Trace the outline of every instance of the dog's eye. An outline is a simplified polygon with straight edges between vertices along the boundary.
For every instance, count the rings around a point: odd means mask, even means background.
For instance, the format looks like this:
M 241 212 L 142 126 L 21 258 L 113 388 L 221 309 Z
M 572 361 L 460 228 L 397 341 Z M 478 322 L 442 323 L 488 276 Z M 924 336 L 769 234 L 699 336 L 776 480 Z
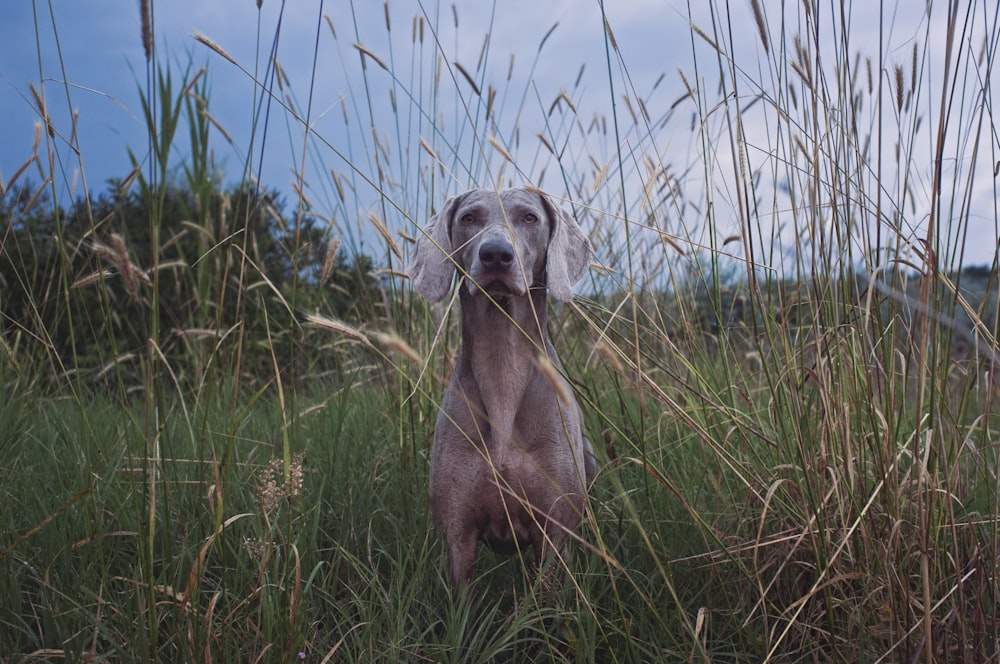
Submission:
M 524 219 L 525 224 L 534 224 L 538 221 L 538 217 L 534 214 L 529 212 L 525 214 Z
M 469 225 L 474 223 L 475 219 L 474 215 L 470 213 L 467 213 L 461 216 L 460 221 L 463 225 Z

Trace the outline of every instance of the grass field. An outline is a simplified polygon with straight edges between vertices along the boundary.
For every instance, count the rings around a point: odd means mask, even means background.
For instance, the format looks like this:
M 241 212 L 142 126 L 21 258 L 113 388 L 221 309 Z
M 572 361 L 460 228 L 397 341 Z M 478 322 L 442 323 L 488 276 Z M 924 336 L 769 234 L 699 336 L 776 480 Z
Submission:
M 799 2 L 782 14 L 754 0 L 750 31 L 714 2 L 713 24 L 691 23 L 691 60 L 672 73 L 687 90 L 679 100 L 636 93 L 609 20 L 602 43 L 611 97 L 593 117 L 593 101 L 572 85 L 548 92 L 495 75 L 488 63 L 508 57 L 487 42 L 477 67 L 447 52 L 449 21 L 414 12 L 412 38 L 385 24 L 386 43 L 353 42 L 329 19 L 329 33 L 366 92 L 343 109 L 344 133 L 304 130 L 303 91 L 268 87 L 259 100 L 293 129 L 300 194 L 288 212 L 257 188 L 252 156 L 228 191 L 212 158 L 211 92 L 202 71 L 170 69 L 171 55 L 150 49 L 141 103 L 152 149 L 103 196 L 66 202 L 50 157 L 58 149 L 41 93 L 36 151 L 2 186 L 0 277 L 0 655 L 1 661 L 898 662 L 1000 662 L 1000 413 L 997 398 L 998 262 L 968 270 L 963 248 L 997 238 L 997 209 L 979 203 L 998 149 L 990 83 L 1000 24 L 989 5 L 928 6 L 931 15 L 898 64 L 861 49 L 831 7 Z M 475 598 L 450 596 L 427 506 L 428 459 L 434 419 L 457 343 L 457 306 L 429 306 L 411 296 L 404 271 L 412 238 L 449 191 L 541 181 L 590 231 L 598 257 L 573 302 L 554 306 L 549 328 L 581 403 L 600 468 L 561 589 L 546 592 L 532 584 L 531 561 L 481 552 Z M 761 57 L 754 72 L 733 62 L 734 36 L 757 41 Z M 665 157 L 682 133 L 692 149 L 676 163 Z M 229 54 L 202 36 L 216 68 Z M 238 63 L 263 82 L 279 71 L 271 58 L 262 73 Z M 985 217 L 993 237 L 968 239 Z M 356 256 L 361 236 L 374 256 Z

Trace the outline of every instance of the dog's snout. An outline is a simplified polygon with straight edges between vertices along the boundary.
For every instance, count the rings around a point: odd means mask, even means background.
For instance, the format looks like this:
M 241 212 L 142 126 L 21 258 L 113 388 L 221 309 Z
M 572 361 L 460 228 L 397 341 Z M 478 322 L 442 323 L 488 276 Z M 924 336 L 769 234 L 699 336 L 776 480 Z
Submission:
M 514 247 L 508 242 L 500 240 L 490 240 L 482 244 L 479 248 L 479 260 L 485 269 L 491 271 L 499 271 L 508 270 L 514 262 Z

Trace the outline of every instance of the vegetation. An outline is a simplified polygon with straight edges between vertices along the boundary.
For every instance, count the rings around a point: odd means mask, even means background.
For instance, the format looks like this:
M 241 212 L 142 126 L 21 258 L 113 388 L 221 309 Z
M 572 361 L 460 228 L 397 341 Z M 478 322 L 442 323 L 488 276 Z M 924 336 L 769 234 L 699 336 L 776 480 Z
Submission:
M 547 57 L 544 35 L 526 80 L 494 78 L 495 47 L 487 39 L 476 67 L 444 49 L 458 16 L 416 15 L 404 40 L 387 2 L 383 36 L 370 27 L 342 50 L 344 72 L 364 83 L 363 101 L 344 110 L 338 139 L 312 125 L 272 53 L 267 65 L 281 83 L 260 97 L 300 131 L 303 152 L 294 202 L 253 178 L 251 161 L 230 185 L 211 159 L 215 125 L 205 70 L 172 70 L 150 42 L 149 2 L 143 3 L 148 83 L 140 91 L 151 155 L 101 193 L 63 202 L 50 164 L 56 133 L 41 94 L 36 151 L 0 190 L 0 496 L 6 505 L 0 547 L 0 652 L 6 661 L 843 661 L 992 661 L 1000 657 L 1000 448 L 997 444 L 998 266 L 962 268 L 968 228 L 987 212 L 971 204 L 982 177 L 971 145 L 995 144 L 988 89 L 1000 21 L 972 2 L 968 27 L 950 5 L 940 34 L 920 34 L 906 69 L 855 49 L 846 18 L 807 1 L 773 14 L 753 1 L 758 71 L 735 63 L 734 16 L 715 2 L 710 24 L 691 16 L 691 64 L 681 68 L 682 99 L 637 94 L 608 16 L 604 33 L 610 115 L 590 115 L 580 73 L 548 98 L 530 84 L 535 67 Z M 573 303 L 554 309 L 551 331 L 581 401 L 602 468 L 561 589 L 541 591 L 520 559 L 483 555 L 474 598 L 451 598 L 439 562 L 442 547 L 427 518 L 427 462 L 437 406 L 457 343 L 456 312 L 411 298 L 403 268 L 410 240 L 443 197 L 463 187 L 539 183 L 571 206 L 596 245 L 597 263 Z M 690 128 L 690 161 L 664 161 L 672 136 Z M 926 189 L 916 166 L 922 143 L 936 155 Z M 325 38 L 343 42 L 334 19 L 324 18 Z M 318 163 L 325 179 L 306 178 L 306 163 Z M 222 47 L 199 37 L 224 67 Z

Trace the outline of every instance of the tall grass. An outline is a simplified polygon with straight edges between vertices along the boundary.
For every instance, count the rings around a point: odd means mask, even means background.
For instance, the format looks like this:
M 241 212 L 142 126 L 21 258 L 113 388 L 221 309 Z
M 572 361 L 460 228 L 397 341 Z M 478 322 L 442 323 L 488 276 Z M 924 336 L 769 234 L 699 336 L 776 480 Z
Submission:
M 714 1 L 689 16 L 690 57 L 643 93 L 635 88 L 627 48 L 616 40 L 614 8 L 587 6 L 604 28 L 598 63 L 562 63 L 568 78 L 550 91 L 534 80 L 553 30 L 541 26 L 537 51 L 509 56 L 483 25 L 473 45 L 457 8 L 385 8 L 376 22 L 363 10 L 316 16 L 314 53 L 334 51 L 349 93 L 329 108 L 320 99 L 330 63 L 297 74 L 309 87 L 294 89 L 277 56 L 282 32 L 257 36 L 262 66 L 236 60 L 204 30 L 211 72 L 250 77 L 259 87 L 241 178 L 250 195 L 233 207 L 220 190 L 210 147 L 226 130 L 214 117 L 206 72 L 174 70 L 145 32 L 147 74 L 139 95 L 150 141 L 119 188 L 137 187 L 145 211 L 150 255 L 134 255 L 116 220 L 84 215 L 84 229 L 55 224 L 54 261 L 31 261 L 37 249 L 5 241 L 1 254 L 22 273 L 7 289 L 28 301 L 31 320 L 3 319 L 0 412 L 6 535 L 0 542 L 0 648 L 12 661 L 53 659 L 292 661 L 991 661 L 1000 656 L 997 416 L 997 258 L 982 272 L 960 271 L 976 222 L 997 212 L 982 207 L 983 165 L 997 149 L 990 77 L 1000 30 L 995 7 L 932 4 L 902 51 L 891 41 L 858 45 L 850 7 L 754 3 L 742 13 Z M 445 197 L 466 187 L 543 186 L 575 212 L 597 248 L 597 261 L 572 304 L 555 308 L 551 332 L 577 389 L 602 466 L 562 591 L 539 592 L 516 558 L 482 556 L 477 599 L 449 597 L 440 564 L 441 547 L 427 520 L 426 477 L 432 423 L 458 340 L 453 306 L 430 307 L 411 297 L 404 271 L 412 240 Z M 256 177 L 282 122 L 295 158 L 295 211 L 282 218 Z M 343 321 L 324 289 L 356 293 L 330 266 L 337 252 L 372 254 L 376 290 Z M 184 226 L 197 242 L 160 235 L 170 216 L 171 158 L 186 128 L 183 186 L 193 198 Z M 42 132 L 25 167 L 4 184 L 6 198 L 30 166 L 49 181 L 49 204 L 59 211 L 55 140 L 56 128 Z M 15 238 L 42 194 L 29 190 L 4 208 L 7 238 Z M 53 342 L 92 324 L 108 334 L 96 351 Z M 123 317 L 143 331 L 141 347 L 118 347 L 123 335 L 94 321 Z M 49 126 L 50 82 L 35 95 L 43 128 Z M 269 272 L 271 251 L 289 257 L 290 275 Z M 190 293 L 196 307 L 172 310 L 173 292 Z M 274 247 L 265 246 L 268 219 L 285 230 Z M 883 7 L 881 34 L 892 33 L 891 11 Z M 311 217 L 329 222 L 323 235 L 311 232 Z

